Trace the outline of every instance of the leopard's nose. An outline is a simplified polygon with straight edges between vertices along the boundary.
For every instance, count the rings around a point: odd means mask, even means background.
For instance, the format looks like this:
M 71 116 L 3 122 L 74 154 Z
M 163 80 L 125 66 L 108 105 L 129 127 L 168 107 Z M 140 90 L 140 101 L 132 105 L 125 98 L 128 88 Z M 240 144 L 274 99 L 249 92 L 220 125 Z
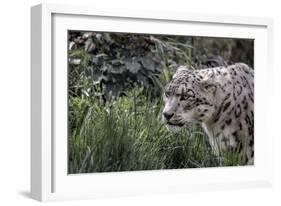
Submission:
M 168 120 L 170 120 L 174 114 L 174 113 L 163 112 L 164 117 Z

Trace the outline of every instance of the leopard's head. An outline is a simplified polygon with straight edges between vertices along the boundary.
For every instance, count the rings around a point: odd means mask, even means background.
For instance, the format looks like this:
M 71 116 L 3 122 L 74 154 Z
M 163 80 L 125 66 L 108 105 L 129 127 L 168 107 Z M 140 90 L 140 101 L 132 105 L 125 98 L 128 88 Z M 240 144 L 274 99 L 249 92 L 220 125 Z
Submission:
M 197 71 L 189 70 L 185 67 L 180 67 L 174 75 L 171 81 L 166 85 L 164 95 L 163 95 L 165 105 L 162 113 L 163 119 L 167 126 L 169 130 L 173 131 L 177 131 L 179 128 L 194 122 L 206 122 L 211 118 L 215 111 L 215 97 L 217 86 L 208 79 L 203 76 Z

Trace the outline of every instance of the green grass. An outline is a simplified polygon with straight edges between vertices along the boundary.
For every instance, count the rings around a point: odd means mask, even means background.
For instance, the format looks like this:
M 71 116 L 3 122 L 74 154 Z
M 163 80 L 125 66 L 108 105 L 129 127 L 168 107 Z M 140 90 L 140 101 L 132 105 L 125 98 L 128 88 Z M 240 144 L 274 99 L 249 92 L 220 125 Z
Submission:
M 161 120 L 161 113 L 163 105 L 162 101 L 156 99 L 152 100 L 148 95 L 139 94 L 139 89 L 133 89 L 124 96 L 109 104 L 104 105 L 94 98 L 86 98 L 70 97 L 69 102 L 69 173 L 82 173 L 99 172 L 122 171 L 144 170 L 167 169 L 208 167 L 234 165 L 239 164 L 239 158 L 235 155 L 226 155 L 220 158 L 214 156 L 208 143 L 207 138 L 201 128 L 195 125 L 191 128 L 186 128 L 177 133 L 169 132 Z

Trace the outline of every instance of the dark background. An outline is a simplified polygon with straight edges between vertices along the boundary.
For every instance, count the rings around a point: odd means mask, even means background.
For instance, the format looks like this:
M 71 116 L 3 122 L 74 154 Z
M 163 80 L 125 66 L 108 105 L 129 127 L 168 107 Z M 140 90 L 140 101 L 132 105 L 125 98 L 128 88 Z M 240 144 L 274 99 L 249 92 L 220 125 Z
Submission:
M 93 81 L 88 82 L 90 91 L 94 84 L 99 84 L 102 91 L 104 100 L 110 100 L 112 96 L 117 97 L 122 94 L 125 87 L 130 87 L 135 84 L 149 88 L 155 95 L 159 95 L 158 92 L 169 79 L 179 65 L 185 65 L 192 69 L 199 69 L 208 67 L 223 66 L 238 62 L 244 62 L 253 68 L 254 62 L 254 40 L 246 39 L 220 38 L 183 36 L 155 35 L 99 32 L 69 31 L 69 87 L 72 95 L 81 95 L 82 91 L 74 87 L 81 78 L 89 78 Z M 108 96 L 110 90 L 112 95 Z M 93 93 L 93 91 L 88 92 Z

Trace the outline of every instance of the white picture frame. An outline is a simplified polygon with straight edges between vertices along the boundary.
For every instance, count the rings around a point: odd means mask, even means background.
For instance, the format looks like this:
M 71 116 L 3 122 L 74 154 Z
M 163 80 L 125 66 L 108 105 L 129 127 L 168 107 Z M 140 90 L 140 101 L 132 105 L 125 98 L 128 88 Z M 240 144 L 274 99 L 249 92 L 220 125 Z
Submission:
M 148 11 L 116 10 L 109 8 L 103 8 L 50 4 L 41 4 L 31 8 L 31 57 L 31 153 L 31 197 L 37 200 L 44 201 L 109 197 L 127 195 L 197 191 L 207 191 L 215 189 L 232 189 L 250 187 L 268 187 L 273 185 L 273 135 L 269 129 L 269 116 L 266 109 L 271 107 L 271 94 L 266 89 L 272 87 L 271 80 L 273 76 L 273 31 L 273 20 L 268 18 L 228 16 L 181 13 L 165 13 Z M 67 49 L 66 32 L 70 29 L 85 30 L 118 31 L 140 33 L 179 34 L 205 36 L 255 38 L 255 165 L 240 167 L 168 170 L 154 171 L 120 172 L 72 175 L 67 175 L 67 153 L 66 130 L 67 126 L 66 117 L 67 60 Z

